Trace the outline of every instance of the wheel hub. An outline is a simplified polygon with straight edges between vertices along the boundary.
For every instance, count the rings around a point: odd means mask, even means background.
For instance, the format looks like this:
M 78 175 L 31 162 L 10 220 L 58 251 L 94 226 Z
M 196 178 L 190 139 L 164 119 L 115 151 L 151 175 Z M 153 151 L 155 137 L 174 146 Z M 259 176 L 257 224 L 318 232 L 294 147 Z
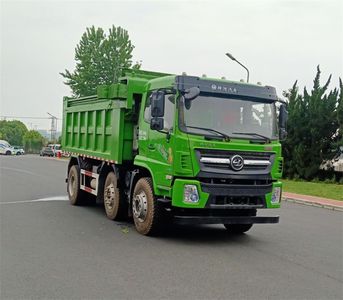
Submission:
M 147 214 L 147 197 L 143 190 L 142 192 L 141 192 L 135 196 L 132 206 L 133 204 L 133 213 L 136 218 L 139 222 L 144 222 L 146 218 Z
M 75 176 L 73 175 L 69 178 L 68 182 L 69 186 L 69 193 L 72 197 L 73 196 L 75 188 Z
M 107 209 L 109 210 L 113 210 L 114 206 L 114 200 L 115 189 L 113 183 L 110 184 L 110 185 L 106 187 L 104 195 L 104 203 Z

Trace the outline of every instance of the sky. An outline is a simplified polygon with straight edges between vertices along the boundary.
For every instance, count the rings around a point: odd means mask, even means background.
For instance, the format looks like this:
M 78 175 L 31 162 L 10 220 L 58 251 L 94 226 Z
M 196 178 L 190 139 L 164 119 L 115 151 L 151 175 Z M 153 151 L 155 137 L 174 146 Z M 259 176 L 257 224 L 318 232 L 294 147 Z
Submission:
M 297 80 L 301 89 L 305 86 L 310 90 L 316 73 L 316 68 L 319 64 L 322 72 L 322 84 L 332 74 L 332 81 L 330 88 L 338 87 L 338 78 L 343 76 L 343 1 L 330 0 L 312 1 L 308 0 L 288 1 L 284 0 L 168 1 L 48 1 L 0 1 L 1 20 L 0 39 L 0 116 L 49 118 L 48 112 L 57 117 L 62 119 L 62 98 L 71 94 L 69 87 L 63 84 L 63 78 L 58 74 L 66 69 L 73 70 L 75 65 L 74 50 L 86 28 L 92 26 L 101 27 L 106 31 L 113 25 L 127 29 L 134 46 L 133 61 L 142 61 L 142 69 L 177 74 L 184 72 L 190 75 L 213 77 L 225 77 L 231 80 L 246 79 L 246 71 L 225 56 L 225 52 L 230 52 L 250 69 L 250 82 L 276 86 L 279 96 Z M 49 129 L 50 123 L 49 119 L 20 119 L 31 129 Z M 58 128 L 61 129 L 61 120 L 58 120 Z

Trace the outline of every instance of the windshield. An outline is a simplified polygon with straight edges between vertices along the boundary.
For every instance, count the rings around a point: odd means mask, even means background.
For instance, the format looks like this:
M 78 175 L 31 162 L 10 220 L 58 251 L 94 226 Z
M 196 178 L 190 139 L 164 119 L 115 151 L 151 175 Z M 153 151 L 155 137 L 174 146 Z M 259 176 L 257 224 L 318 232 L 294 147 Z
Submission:
M 213 129 L 227 135 L 232 138 L 258 139 L 262 136 L 271 139 L 277 138 L 276 112 L 274 103 L 267 103 L 257 102 L 232 98 L 223 98 L 204 95 L 201 95 L 190 101 L 181 98 L 180 113 L 180 124 L 188 133 L 203 134 L 207 134 L 205 128 Z M 193 127 L 201 127 L 202 129 Z

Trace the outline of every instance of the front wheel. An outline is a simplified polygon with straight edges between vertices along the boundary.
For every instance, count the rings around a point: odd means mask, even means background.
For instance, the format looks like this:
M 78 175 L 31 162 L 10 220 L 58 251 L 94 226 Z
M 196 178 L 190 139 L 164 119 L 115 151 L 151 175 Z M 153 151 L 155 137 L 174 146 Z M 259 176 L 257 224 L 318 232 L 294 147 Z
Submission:
M 253 224 L 224 224 L 225 228 L 227 229 L 229 233 L 238 234 L 242 234 L 248 231 L 252 228 Z M 240 215 L 245 216 L 256 216 L 256 209 L 250 209 L 248 210 L 244 210 L 240 212 Z
M 133 195 L 132 206 L 133 217 L 136 229 L 140 233 L 144 235 L 155 235 L 159 233 L 164 225 L 163 214 L 163 209 L 160 204 L 154 195 L 153 190 L 152 182 L 151 178 L 146 177 L 138 180 L 138 182 L 136 183 Z
M 228 232 L 235 234 L 240 234 L 244 233 L 248 231 L 252 228 L 253 224 L 224 224 L 225 228 L 229 231 Z

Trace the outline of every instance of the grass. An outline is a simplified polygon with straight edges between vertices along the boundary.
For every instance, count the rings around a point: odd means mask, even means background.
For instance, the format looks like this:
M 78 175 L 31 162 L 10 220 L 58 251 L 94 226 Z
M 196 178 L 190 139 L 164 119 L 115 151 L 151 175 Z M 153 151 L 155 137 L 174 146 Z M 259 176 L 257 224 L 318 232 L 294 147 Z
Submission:
M 283 179 L 283 191 L 288 192 L 296 193 L 306 195 L 316 196 L 343 201 L 343 184 L 320 183 L 301 181 L 297 181 L 287 180 Z

